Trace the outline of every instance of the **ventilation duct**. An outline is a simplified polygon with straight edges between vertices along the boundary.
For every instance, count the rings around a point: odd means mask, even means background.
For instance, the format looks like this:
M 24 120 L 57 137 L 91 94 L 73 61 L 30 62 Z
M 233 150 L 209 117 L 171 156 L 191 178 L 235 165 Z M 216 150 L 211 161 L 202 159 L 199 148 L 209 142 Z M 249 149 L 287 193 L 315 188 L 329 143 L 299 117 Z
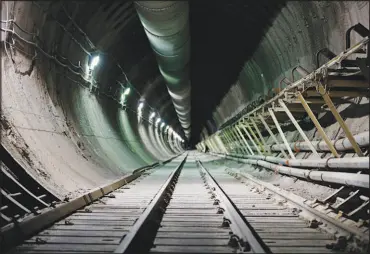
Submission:
M 191 91 L 190 85 L 189 74 L 190 44 L 189 17 L 189 6 L 187 1 L 136 1 L 135 6 L 138 14 L 152 48 L 156 55 L 160 71 L 165 81 L 180 123 L 184 131 L 186 138 L 189 139 L 191 130 L 191 119 L 190 115 L 191 107 L 190 95 Z

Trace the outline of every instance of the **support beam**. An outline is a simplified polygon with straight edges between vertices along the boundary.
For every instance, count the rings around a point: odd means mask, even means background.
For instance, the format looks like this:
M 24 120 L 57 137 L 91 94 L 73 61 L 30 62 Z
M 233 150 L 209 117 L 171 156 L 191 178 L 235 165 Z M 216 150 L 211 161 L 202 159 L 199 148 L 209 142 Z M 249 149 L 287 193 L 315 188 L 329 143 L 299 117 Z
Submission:
M 257 134 L 263 145 L 263 147 L 269 147 L 266 144 L 266 143 L 256 123 L 253 119 L 254 118 L 250 118 L 250 120 L 257 133 Z M 271 153 L 270 149 L 265 150 L 264 148 L 264 151 L 268 154 L 270 154 Z
M 329 96 L 326 90 L 321 83 L 318 83 L 318 90 L 320 94 L 322 97 L 337 121 L 344 131 L 346 135 L 353 147 L 355 151 L 359 157 L 363 157 L 364 156 L 360 148 L 356 142 L 351 132 L 343 119 L 340 115 Z
M 229 139 L 230 144 L 231 152 L 233 152 L 235 148 L 235 143 L 234 138 L 231 134 L 230 132 L 230 128 L 229 128 L 225 130 L 225 132 Z
M 260 142 L 258 138 L 247 121 L 246 119 L 245 124 L 246 128 L 247 127 L 249 131 L 252 135 L 252 138 L 253 136 L 255 142 L 257 143 L 260 150 L 260 152 L 264 154 L 265 153 L 264 150 L 263 146 Z
M 242 138 L 240 138 L 240 134 L 237 131 L 237 127 L 234 125 L 232 130 L 238 140 L 239 145 L 241 149 L 241 152 L 243 152 L 243 149 L 248 155 L 249 153 L 249 151 L 244 147 L 242 142 Z
M 244 142 L 244 143 L 248 149 L 250 154 L 253 155 L 254 155 L 254 153 L 250 146 L 249 145 L 247 141 L 243 135 L 239 127 L 239 126 L 236 125 L 236 129 Z
M 274 134 L 271 130 L 268 125 L 264 119 L 261 115 L 258 115 L 259 118 L 270 135 L 275 143 L 278 144 L 279 144 L 279 142 Z M 288 159 L 288 155 L 286 153 L 283 149 L 280 149 L 281 152 L 286 159 Z
M 291 158 L 295 159 L 295 157 L 290 147 L 289 146 L 289 145 L 283 132 L 280 126 L 272 109 L 270 107 L 268 110 L 275 124 L 276 128 L 277 128 L 282 139 L 291 157 Z
M 305 140 L 313 154 L 317 157 L 321 157 L 320 156 L 317 152 L 308 138 L 291 113 L 288 108 L 283 101 L 284 100 L 279 99 L 278 101 L 281 106 L 298 131 L 303 138 Z
M 308 115 L 316 127 L 319 133 L 324 140 L 325 142 L 328 146 L 333 155 L 338 158 L 340 157 L 338 153 L 333 145 L 330 141 L 320 124 L 319 122 L 311 110 L 309 106 L 305 100 L 300 92 L 298 92 L 297 96 Z
M 241 126 L 241 127 L 247 135 L 248 138 L 256 149 L 259 154 L 262 155 L 263 155 L 260 150 L 259 148 L 250 135 L 246 128 L 242 125 Z

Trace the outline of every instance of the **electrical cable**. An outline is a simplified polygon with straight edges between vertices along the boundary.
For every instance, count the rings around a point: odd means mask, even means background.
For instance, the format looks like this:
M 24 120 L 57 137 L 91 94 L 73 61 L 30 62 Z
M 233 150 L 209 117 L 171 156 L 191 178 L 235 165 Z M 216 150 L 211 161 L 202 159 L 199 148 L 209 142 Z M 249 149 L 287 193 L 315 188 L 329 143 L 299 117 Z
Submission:
M 11 20 L 1 20 L 1 23 L 11 23 L 13 24 L 21 30 L 21 31 L 25 33 L 33 36 L 37 36 L 37 34 L 35 33 L 29 32 L 25 30 L 16 23 L 14 19 L 9 19 Z
M 13 59 L 11 58 L 7 49 L 6 40 L 7 42 L 7 34 L 5 31 L 4 47 L 6 54 L 8 58 L 12 64 L 12 65 L 14 72 L 16 72 L 16 68 L 15 68 Z M 9 9 L 8 8 L 8 2 L 5 2 L 6 6 L 6 20 L 8 20 Z M 8 21 L 6 24 L 6 28 L 8 31 Z
M 91 47 L 96 50 L 96 46 L 93 43 L 88 37 L 87 35 L 68 14 L 63 4 L 62 6 L 63 10 L 68 18 L 81 34 L 82 34 L 89 45 Z M 116 64 L 116 66 L 120 69 L 126 80 L 126 81 L 140 97 L 141 98 L 143 97 L 141 93 L 133 86 L 123 69 L 114 56 L 113 56 L 109 54 L 103 54 L 112 58 Z M 74 42 L 76 42 L 86 53 L 86 49 L 82 47 L 82 46 L 67 30 L 60 22 L 56 20 L 56 18 L 51 15 L 50 15 L 56 23 L 60 26 L 61 26 L 64 31 L 67 31 L 67 34 L 70 35 Z M 148 103 L 145 100 L 145 104 L 147 104 L 152 111 L 156 111 L 156 112 L 159 116 L 159 112 L 153 107 Z M 45 13 L 49 15 L 41 6 L 34 2 L 31 2 L 34 4 L 39 8 Z M 88 51 L 88 55 L 91 56 L 91 55 Z
M 82 74 L 74 70 L 67 64 L 64 64 L 55 57 L 59 57 L 64 60 L 68 61 L 69 65 L 72 65 L 75 69 L 79 69 L 85 76 L 86 74 L 81 67 L 73 64 L 69 59 L 64 57 L 60 55 L 52 56 L 46 52 L 40 47 L 39 47 L 37 43 L 30 41 L 26 39 L 21 36 L 16 32 L 7 28 L 5 29 L 1 28 L 2 31 L 6 33 L 9 32 L 14 35 L 20 40 L 28 44 L 33 46 L 43 54 L 43 55 L 52 60 L 64 68 L 66 68 L 72 73 L 81 77 L 84 82 L 91 84 L 91 81 L 87 80 Z M 105 54 L 111 57 L 124 75 L 126 80 L 141 98 L 142 96 L 138 90 L 132 85 L 123 69 L 113 55 Z M 1 20 L 2 23 L 11 23 L 18 27 L 22 32 L 29 34 L 33 36 L 37 36 L 36 33 L 32 33 L 27 31 L 21 27 L 13 20 Z M 117 99 L 106 93 L 99 91 L 97 92 L 101 93 L 110 98 L 114 100 L 120 104 L 120 103 Z M 67 34 L 73 37 L 65 28 L 65 27 L 56 20 L 55 20 L 57 24 L 59 24 Z M 8 42 L 4 42 L 11 45 L 18 50 L 23 52 L 27 54 L 27 55 L 31 55 Z M 79 29 L 85 36 L 88 42 L 92 43 L 88 38 L 86 34 L 80 29 Z M 152 111 L 156 111 L 149 103 L 145 102 L 149 107 Z M 126 107 L 127 109 L 133 112 L 137 113 L 138 112 L 127 106 Z M 74 42 L 81 46 L 81 44 L 74 38 L 72 38 Z M 84 86 L 79 82 L 74 81 L 84 88 L 90 88 L 85 86 Z M 35 60 L 37 55 L 36 51 L 35 54 L 31 60 Z M 144 121 L 145 119 L 149 124 L 150 122 L 147 118 L 141 117 Z M 93 77 L 91 77 L 92 81 L 99 84 Z M 35 4 L 41 9 L 43 9 L 37 4 Z M 8 52 L 7 53 L 10 60 L 11 59 Z M 86 54 L 86 50 L 82 47 Z M 68 79 L 73 80 L 71 78 L 67 77 Z M 156 112 L 158 115 L 160 113 Z

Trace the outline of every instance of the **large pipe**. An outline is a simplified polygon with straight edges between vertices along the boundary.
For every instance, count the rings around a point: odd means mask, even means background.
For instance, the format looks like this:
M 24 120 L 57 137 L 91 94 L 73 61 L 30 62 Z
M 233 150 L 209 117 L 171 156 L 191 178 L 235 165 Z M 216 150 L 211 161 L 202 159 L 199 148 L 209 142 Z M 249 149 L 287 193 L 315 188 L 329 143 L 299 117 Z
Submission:
M 180 123 L 187 139 L 189 139 L 191 130 L 191 121 L 190 112 L 191 108 L 190 95 L 189 67 L 190 51 L 189 11 L 188 1 L 136 1 L 135 6 L 140 19 L 152 48 L 156 56 L 160 71 L 165 81 Z
M 271 156 L 251 155 L 237 155 L 229 154 L 235 157 L 242 158 L 258 160 L 263 160 L 265 161 L 283 165 L 284 166 L 299 167 L 318 168 L 341 169 L 370 169 L 369 161 L 369 157 L 333 158 L 333 157 L 326 159 L 287 159 L 279 158 Z
M 369 179 L 366 175 L 353 173 L 332 172 L 324 171 L 318 171 L 306 169 L 289 167 L 279 165 L 261 160 L 239 159 L 237 160 L 248 164 L 257 165 L 271 170 L 275 172 L 306 179 L 309 180 L 313 180 L 323 182 L 342 184 L 351 186 L 355 186 L 365 188 L 369 188 Z M 236 160 L 236 158 L 230 157 L 229 158 Z M 224 155 L 221 157 L 228 157 Z
M 334 146 L 337 151 L 343 151 L 354 150 L 353 147 L 348 138 L 344 138 L 336 140 L 331 140 L 331 142 Z M 359 147 L 368 147 L 369 145 L 369 132 L 363 132 L 356 135 L 354 135 L 354 138 Z M 289 147 L 295 151 L 311 151 L 309 145 L 304 141 L 299 141 L 295 142 L 289 143 Z M 331 151 L 325 142 L 326 141 L 311 141 L 311 144 L 315 147 L 318 152 L 326 152 Z M 277 152 L 281 152 L 281 149 L 286 150 L 286 148 L 284 144 L 277 144 L 273 145 L 267 145 L 268 147 L 264 147 L 266 150 L 266 148 L 270 147 L 271 151 Z M 254 148 L 251 149 L 255 150 Z

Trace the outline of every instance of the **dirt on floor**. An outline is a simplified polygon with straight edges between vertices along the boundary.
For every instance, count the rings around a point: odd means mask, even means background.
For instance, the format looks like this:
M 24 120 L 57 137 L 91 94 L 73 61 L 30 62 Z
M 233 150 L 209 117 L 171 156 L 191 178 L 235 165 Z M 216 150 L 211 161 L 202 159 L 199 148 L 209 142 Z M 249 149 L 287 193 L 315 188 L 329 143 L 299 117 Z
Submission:
M 221 159 L 202 163 L 205 165 L 211 166 L 214 168 L 222 168 L 237 169 L 250 175 L 262 181 L 269 183 L 309 200 L 313 200 L 315 199 L 322 200 L 334 193 L 336 189 L 321 185 L 311 182 L 309 182 L 293 177 L 281 175 L 268 170 L 262 168 L 258 168 L 252 165 L 246 164 L 231 160 L 225 159 Z

